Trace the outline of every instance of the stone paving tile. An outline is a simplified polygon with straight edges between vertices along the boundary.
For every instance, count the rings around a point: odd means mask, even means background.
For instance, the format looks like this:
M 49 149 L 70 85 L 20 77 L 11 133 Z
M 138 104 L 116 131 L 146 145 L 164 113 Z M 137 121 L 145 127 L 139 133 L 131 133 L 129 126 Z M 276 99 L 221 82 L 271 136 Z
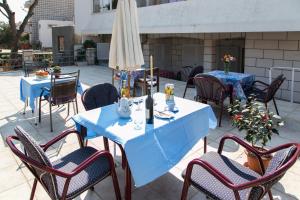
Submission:
M 34 116 L 28 107 L 24 116 L 23 113 L 24 104 L 19 99 L 19 81 L 22 74 L 21 70 L 16 72 L 0 73 L 0 153 L 0 180 L 8 180 L 6 181 L 0 181 L 0 199 L 28 199 L 32 185 L 33 180 L 33 176 L 10 151 L 4 141 L 6 136 L 13 134 L 13 129 L 16 125 L 20 125 L 34 137 L 39 143 L 45 143 L 55 136 L 61 131 L 74 126 L 73 122 L 70 118 L 73 114 L 72 105 L 70 111 L 70 116 L 68 116 L 66 106 L 59 107 L 54 109 L 53 119 L 55 132 L 51 133 L 49 123 L 49 110 L 48 105 L 43 103 L 42 112 L 42 122 L 36 126 L 34 123 Z M 142 199 L 149 200 L 171 200 L 180 198 L 183 180 L 181 176 L 181 172 L 187 165 L 189 161 L 202 155 L 203 153 L 203 140 L 200 140 L 182 160 L 165 175 L 150 183 L 142 187 L 138 188 L 133 187 L 132 198 L 138 200 Z M 300 128 L 300 104 L 294 104 L 277 100 L 279 111 L 285 122 L 286 126 L 281 129 L 279 136 L 274 136 L 268 147 L 270 147 L 287 142 L 300 142 L 299 132 Z M 274 199 L 295 199 L 300 198 L 300 193 L 297 189 L 297 185 L 300 181 L 300 159 L 297 162 L 278 184 L 273 189 Z M 111 82 L 111 72 L 108 68 L 97 66 L 84 66 L 80 67 L 64 67 L 63 71 L 72 71 L 80 69 L 80 80 L 85 88 L 98 83 Z M 210 130 L 208 137 L 208 151 L 217 151 L 218 145 L 221 138 L 225 133 L 231 133 L 242 138 L 244 134 L 232 127 L 227 112 L 223 112 L 222 126 L 214 130 Z M 88 191 L 84 193 L 76 199 L 87 200 L 107 200 L 114 199 L 114 193 L 110 177 L 95 186 L 95 191 Z M 46 152 L 52 161 L 78 148 L 77 137 L 71 135 L 54 145 Z M 233 142 L 229 142 L 225 144 L 223 153 L 231 158 L 236 160 L 241 163 L 245 162 L 243 148 Z M 160 91 L 163 91 L 165 83 L 171 82 L 175 84 L 175 95 L 182 96 L 185 86 L 184 82 L 160 78 Z M 124 172 L 120 166 L 120 152 L 117 147 L 116 158 L 119 167 L 116 168 L 122 194 L 124 197 Z M 206 198 L 202 193 L 191 187 L 189 191 L 189 199 L 193 200 Z M 101 137 L 89 140 L 89 145 L 99 149 L 103 149 L 103 141 Z M 42 187 L 38 184 L 36 199 L 43 200 L 50 199 Z M 188 89 L 186 98 L 192 100 L 195 93 L 195 89 Z M 84 110 L 78 95 L 79 109 L 80 112 Z M 219 108 L 212 105 L 217 117 L 219 112 Z M 110 141 L 110 147 L 112 154 L 114 145 Z M 274 111 L 274 107 L 272 103 L 269 104 L 270 109 Z

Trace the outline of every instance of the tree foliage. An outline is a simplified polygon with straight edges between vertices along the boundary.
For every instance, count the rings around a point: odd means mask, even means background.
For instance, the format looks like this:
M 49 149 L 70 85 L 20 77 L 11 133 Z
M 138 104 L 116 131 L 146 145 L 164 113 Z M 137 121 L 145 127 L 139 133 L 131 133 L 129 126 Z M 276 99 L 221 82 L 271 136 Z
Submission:
M 13 39 L 9 24 L 8 24 L 4 22 L 0 22 L 0 48 L 10 48 L 12 43 Z
M 8 21 L 10 28 L 12 38 L 11 49 L 12 54 L 16 53 L 18 50 L 19 40 L 30 18 L 34 13 L 33 12 L 35 7 L 38 3 L 38 0 L 31 0 L 31 2 L 26 15 L 17 30 L 15 15 L 15 12 L 11 10 L 11 9 L 8 3 L 7 4 L 7 0 L 0 0 L 0 13 L 8 19 Z

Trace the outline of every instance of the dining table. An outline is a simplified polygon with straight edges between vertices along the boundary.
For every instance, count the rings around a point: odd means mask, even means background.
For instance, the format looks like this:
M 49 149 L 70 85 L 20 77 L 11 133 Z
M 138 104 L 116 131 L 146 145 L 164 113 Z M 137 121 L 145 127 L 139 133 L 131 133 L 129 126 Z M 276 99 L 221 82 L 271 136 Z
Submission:
M 37 117 L 38 111 L 37 113 L 38 107 L 38 101 L 42 91 L 42 88 L 46 87 L 49 88 L 51 87 L 51 77 L 50 75 L 47 77 L 42 79 L 38 78 L 35 76 L 26 77 L 22 77 L 20 81 L 20 100 L 24 102 L 24 115 L 27 106 L 27 102 L 28 100 L 28 104 L 32 111 L 35 117 L 35 124 L 37 124 Z M 84 90 L 83 86 L 80 81 L 78 84 L 77 93 L 82 94 Z
M 219 79 L 223 84 L 231 87 L 232 97 L 241 100 L 246 100 L 247 98 L 244 92 L 246 90 L 251 87 L 253 83 L 255 80 L 255 75 L 253 74 L 246 73 L 230 72 L 226 73 L 223 71 L 219 70 L 215 70 L 213 71 L 207 72 L 204 74 L 208 74 L 213 76 Z
M 145 96 L 138 98 L 139 105 L 133 103 L 131 107 L 131 114 L 129 118 L 122 118 L 118 113 L 118 103 L 80 113 L 72 117 L 79 132 L 82 139 L 103 136 L 116 143 L 120 146 L 125 158 L 125 200 L 131 200 L 131 178 L 132 176 L 136 187 L 142 186 L 152 181 L 165 174 L 181 160 L 192 148 L 200 139 L 204 138 L 204 151 L 206 151 L 206 137 L 211 129 L 216 128 L 217 122 L 215 115 L 210 105 L 205 104 L 177 97 L 174 98 L 175 104 L 174 112 L 166 111 L 167 106 L 164 93 L 154 93 L 153 98 L 155 103 L 154 110 L 155 115 L 153 124 L 146 124 L 145 113 Z M 160 115 L 165 112 L 170 114 Z

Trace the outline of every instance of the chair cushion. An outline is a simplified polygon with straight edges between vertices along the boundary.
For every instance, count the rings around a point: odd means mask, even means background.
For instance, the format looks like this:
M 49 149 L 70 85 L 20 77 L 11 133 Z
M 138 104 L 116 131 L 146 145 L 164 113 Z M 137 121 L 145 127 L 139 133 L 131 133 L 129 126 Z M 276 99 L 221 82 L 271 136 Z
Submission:
M 269 164 L 267 169 L 266 170 L 265 175 L 268 175 L 272 173 L 283 165 L 287 162 L 289 161 L 296 151 L 297 150 L 296 146 L 293 146 L 287 149 L 284 149 L 280 151 L 276 152 L 276 153 L 273 157 Z
M 215 152 L 209 152 L 204 154 L 200 159 L 209 163 L 218 170 L 230 180 L 235 184 L 240 184 L 257 179 L 257 178 L 261 177 L 260 175 L 246 167 L 245 167 L 237 162 Z M 191 176 L 191 181 L 192 185 L 199 189 L 207 195 L 214 199 L 230 200 L 235 199 L 233 191 L 227 187 L 212 175 L 199 165 L 194 165 L 193 170 Z M 243 190 L 239 192 L 241 199 L 247 199 L 251 192 L 251 188 Z M 185 170 L 182 175 L 185 176 Z
M 110 174 L 110 165 L 108 159 L 105 157 L 100 157 L 100 158 L 91 164 L 91 165 L 71 179 L 67 194 L 67 199 L 71 199 L 77 196 L 106 177 Z M 90 156 L 98 151 L 91 147 L 85 147 L 77 150 L 54 162 L 53 163 L 53 167 L 61 171 L 70 173 L 79 165 Z M 65 184 L 65 178 L 57 177 L 58 193 L 61 197 L 63 192 L 63 188 Z

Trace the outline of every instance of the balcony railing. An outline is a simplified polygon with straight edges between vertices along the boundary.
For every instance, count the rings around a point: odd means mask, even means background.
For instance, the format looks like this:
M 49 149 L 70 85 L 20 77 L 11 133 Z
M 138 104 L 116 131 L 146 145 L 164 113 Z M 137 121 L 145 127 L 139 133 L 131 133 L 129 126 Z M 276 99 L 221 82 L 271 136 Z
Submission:
M 115 9 L 116 9 L 118 1 L 119 0 L 93 0 L 93 12 L 96 13 L 109 11 Z M 136 0 L 138 8 L 139 7 L 144 7 L 163 4 L 169 3 L 172 3 L 182 1 L 187 1 L 185 0 Z

